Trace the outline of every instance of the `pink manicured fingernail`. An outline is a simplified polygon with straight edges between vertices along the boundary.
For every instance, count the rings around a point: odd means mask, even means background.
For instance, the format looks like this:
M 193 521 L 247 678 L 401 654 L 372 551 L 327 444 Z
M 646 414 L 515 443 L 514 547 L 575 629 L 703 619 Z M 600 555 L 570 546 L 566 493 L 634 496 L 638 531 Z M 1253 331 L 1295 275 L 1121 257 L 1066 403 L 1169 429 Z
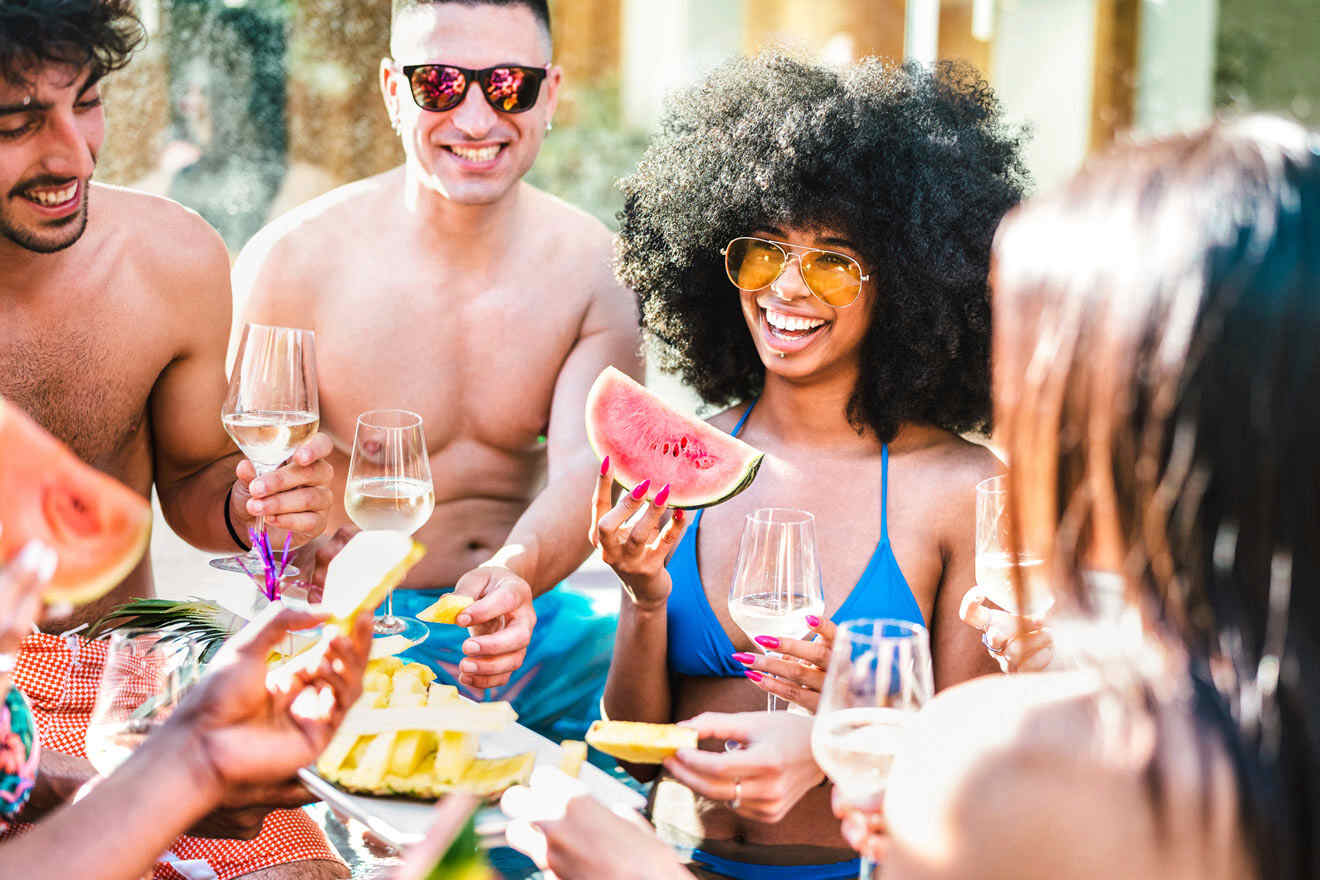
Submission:
M 460 663 L 460 669 L 464 672 L 472 673 L 477 671 L 477 665 L 475 661 L 465 659 L 465 660 Z
M 476 640 L 469 639 L 463 643 L 462 650 L 464 654 L 474 654 L 479 652 L 480 646 Z
M 777 649 L 780 644 L 780 640 L 775 637 L 766 635 L 756 636 L 754 640 L 757 644 L 770 649 Z
M 642 483 L 638 484 L 631 494 L 634 500 L 639 500 L 645 496 L 650 484 L 650 480 L 646 479 Z
M 763 677 L 760 673 L 753 670 L 744 670 L 743 674 L 749 679 L 755 682 L 761 682 Z
M 682 523 L 684 519 L 684 511 L 681 509 L 676 509 L 673 514 L 673 518 L 675 522 Z
M 668 499 L 670 492 L 670 485 L 666 484 L 656 495 L 654 501 L 655 506 L 662 507 Z
M 821 619 L 814 615 L 807 615 L 805 619 L 809 627 L 814 628 L 820 627 Z
M 737 652 L 732 654 L 732 656 L 736 661 L 745 665 L 752 665 L 755 661 L 755 656 L 752 654 L 744 652 Z
M 607 454 L 602 461 L 600 471 L 600 475 L 603 477 L 607 475 L 609 470 L 610 457 Z

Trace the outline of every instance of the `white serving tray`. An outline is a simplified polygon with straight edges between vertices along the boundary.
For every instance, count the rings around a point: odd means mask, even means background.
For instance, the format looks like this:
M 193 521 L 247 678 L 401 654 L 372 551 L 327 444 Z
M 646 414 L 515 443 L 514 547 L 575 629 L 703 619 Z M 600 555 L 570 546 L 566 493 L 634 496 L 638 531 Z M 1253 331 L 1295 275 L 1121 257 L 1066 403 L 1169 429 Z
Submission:
M 298 774 L 310 790 L 339 812 L 361 823 L 392 846 L 402 848 L 423 838 L 433 818 L 434 803 L 400 798 L 350 794 L 340 789 L 323 778 L 311 768 L 304 768 Z M 537 765 L 559 765 L 562 750 L 559 745 L 521 725 L 515 723 L 499 731 L 481 734 L 479 752 L 481 757 L 500 757 L 531 751 L 535 752 Z M 645 804 L 644 797 L 588 762 L 583 762 L 578 778 L 592 796 L 608 807 L 641 810 Z M 497 806 L 482 809 L 478 815 L 478 830 L 483 836 L 502 835 L 504 818 Z

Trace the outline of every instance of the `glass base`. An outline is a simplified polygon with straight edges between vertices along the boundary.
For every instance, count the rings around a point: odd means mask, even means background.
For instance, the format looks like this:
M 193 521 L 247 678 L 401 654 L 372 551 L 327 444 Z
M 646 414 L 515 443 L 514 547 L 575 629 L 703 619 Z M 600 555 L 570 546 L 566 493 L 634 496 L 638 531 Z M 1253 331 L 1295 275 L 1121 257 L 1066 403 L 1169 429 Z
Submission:
M 407 618 L 388 615 L 382 615 L 375 618 L 373 626 L 373 638 L 378 639 L 397 637 L 402 637 L 415 645 L 425 641 L 429 636 L 429 629 L 426 624 L 413 618 Z
M 210 566 L 221 571 L 251 576 L 260 574 L 264 569 L 264 564 L 260 555 L 250 551 L 246 554 L 213 558 L 208 561 Z M 283 580 L 295 577 L 301 572 L 291 563 L 284 571 Z

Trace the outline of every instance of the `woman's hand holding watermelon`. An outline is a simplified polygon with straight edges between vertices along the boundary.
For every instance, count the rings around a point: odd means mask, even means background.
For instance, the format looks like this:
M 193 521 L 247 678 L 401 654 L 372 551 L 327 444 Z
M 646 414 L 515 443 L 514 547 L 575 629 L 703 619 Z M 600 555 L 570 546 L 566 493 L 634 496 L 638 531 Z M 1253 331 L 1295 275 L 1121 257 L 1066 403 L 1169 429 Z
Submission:
M 626 492 L 612 507 L 612 482 L 608 456 L 603 463 L 593 496 L 591 542 L 601 550 L 602 558 L 619 576 L 629 596 L 636 605 L 649 609 L 664 607 L 672 585 L 664 565 L 680 540 L 686 525 L 684 510 L 677 509 L 667 516 L 668 486 L 662 487 L 649 503 L 645 500 L 650 480 L 640 483 L 632 492 Z M 648 508 L 635 523 L 628 524 L 643 506 Z

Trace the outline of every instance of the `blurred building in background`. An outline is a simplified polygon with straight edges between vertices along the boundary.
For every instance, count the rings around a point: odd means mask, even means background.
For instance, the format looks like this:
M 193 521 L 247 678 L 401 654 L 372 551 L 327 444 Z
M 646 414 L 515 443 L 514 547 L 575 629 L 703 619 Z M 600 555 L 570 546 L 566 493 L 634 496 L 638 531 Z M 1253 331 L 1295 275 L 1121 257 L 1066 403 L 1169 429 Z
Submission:
M 551 0 L 557 60 L 567 71 L 565 102 L 531 179 L 611 223 L 620 201 L 612 182 L 633 168 L 669 90 L 688 85 L 731 54 L 777 45 L 834 64 L 873 54 L 898 60 L 964 59 L 984 72 L 1012 118 L 1029 124 L 1034 135 L 1027 155 L 1038 187 L 1048 187 L 1114 139 L 1199 125 L 1220 111 L 1273 110 L 1315 126 L 1320 120 L 1320 22 L 1315 0 Z M 145 52 L 107 87 L 110 136 L 101 161 L 100 178 L 167 194 L 195 208 L 221 231 L 234 252 L 271 217 L 339 184 L 398 164 L 403 154 L 387 123 L 377 84 L 378 63 L 388 46 L 389 0 L 138 0 L 153 38 Z

